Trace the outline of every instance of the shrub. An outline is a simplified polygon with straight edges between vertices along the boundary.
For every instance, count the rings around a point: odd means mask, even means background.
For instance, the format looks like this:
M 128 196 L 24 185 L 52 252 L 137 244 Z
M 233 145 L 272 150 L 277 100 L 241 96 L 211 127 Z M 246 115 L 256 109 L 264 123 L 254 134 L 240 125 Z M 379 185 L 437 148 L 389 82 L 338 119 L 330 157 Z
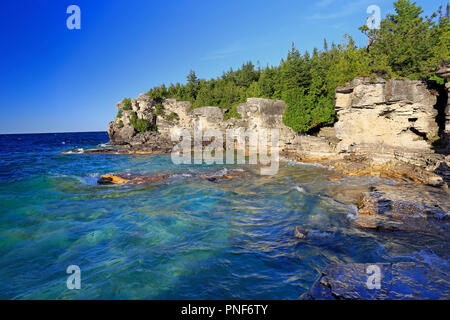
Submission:
M 296 89 L 291 89 L 283 93 L 283 99 L 287 105 L 283 118 L 283 123 L 297 132 L 307 132 L 316 127 L 327 124 L 331 124 L 335 121 L 334 99 L 326 96 L 318 96 L 311 94 L 305 95 L 305 90 L 301 88 L 294 88 Z
M 117 118 L 122 118 L 123 114 L 123 113 L 122 109 L 120 109 L 117 114 L 116 117 Z
M 126 98 L 122 101 L 123 103 L 123 110 L 131 110 L 132 108 L 131 100 L 130 98 Z
M 150 124 L 148 120 L 144 119 L 140 119 L 138 118 L 136 113 L 134 111 L 131 115 L 130 122 L 133 126 L 135 130 L 141 133 L 142 133 L 148 130 L 150 126 Z
M 156 105 L 155 110 L 155 114 L 158 115 L 163 115 L 164 111 L 163 113 L 163 106 L 161 102 L 158 102 Z
M 180 119 L 179 118 L 178 114 L 174 113 L 176 112 L 171 112 L 167 117 L 166 115 L 166 120 L 171 121 Z
M 301 88 L 294 88 L 296 89 L 291 89 L 283 93 L 283 99 L 286 103 L 287 107 L 286 108 L 283 116 L 283 120 L 284 124 L 290 127 L 297 132 L 303 132 L 308 131 L 311 127 L 311 117 L 309 111 L 306 107 L 306 101 L 304 93 L 305 90 Z
M 239 119 L 241 119 L 241 115 L 237 112 L 237 105 L 239 104 L 235 104 L 229 109 L 225 112 L 224 116 L 224 120 L 228 120 L 232 118 Z
M 120 120 L 118 124 L 119 128 L 122 128 L 124 125 L 122 120 Z

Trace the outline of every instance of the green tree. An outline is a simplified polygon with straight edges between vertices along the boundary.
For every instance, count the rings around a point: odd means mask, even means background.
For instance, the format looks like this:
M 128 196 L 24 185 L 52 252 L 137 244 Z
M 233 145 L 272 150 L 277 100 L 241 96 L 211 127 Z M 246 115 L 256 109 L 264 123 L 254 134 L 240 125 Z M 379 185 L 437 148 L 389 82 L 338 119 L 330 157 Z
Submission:
M 197 77 L 195 71 L 191 70 L 190 71 L 187 77 L 186 93 L 186 97 L 191 101 L 194 102 L 196 98 L 199 88 L 200 81 Z
M 434 23 L 431 19 L 425 19 L 420 15 L 424 12 L 421 7 L 407 0 L 399 0 L 394 2 L 395 14 L 389 14 L 386 18 L 381 21 L 380 30 L 370 30 L 365 26 L 359 28 L 368 35 L 372 44 L 369 49 L 372 51 L 372 57 L 375 62 L 381 57 L 391 69 L 394 75 L 414 79 L 426 78 L 431 75 L 433 71 L 428 60 L 433 58 L 433 49 L 437 43 L 433 36 L 432 27 Z

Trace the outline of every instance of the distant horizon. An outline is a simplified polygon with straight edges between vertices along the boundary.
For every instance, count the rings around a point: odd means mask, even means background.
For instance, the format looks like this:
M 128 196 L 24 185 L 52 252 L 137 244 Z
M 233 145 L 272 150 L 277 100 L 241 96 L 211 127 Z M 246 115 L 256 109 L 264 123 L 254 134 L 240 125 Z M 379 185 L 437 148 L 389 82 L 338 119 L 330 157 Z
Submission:
M 11 133 L 0 133 L 0 135 L 28 135 L 47 134 L 64 134 L 83 133 L 107 133 L 107 130 L 101 131 L 96 130 L 94 131 L 76 131 L 58 132 L 29 132 Z

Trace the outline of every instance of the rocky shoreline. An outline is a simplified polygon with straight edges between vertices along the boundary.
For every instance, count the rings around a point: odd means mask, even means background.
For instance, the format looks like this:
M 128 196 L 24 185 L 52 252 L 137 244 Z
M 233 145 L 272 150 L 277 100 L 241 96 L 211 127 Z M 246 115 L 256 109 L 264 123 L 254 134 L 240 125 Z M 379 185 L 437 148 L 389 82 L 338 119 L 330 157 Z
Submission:
M 234 128 L 250 129 L 275 128 L 280 131 L 279 150 L 282 159 L 319 163 L 333 168 L 337 174 L 328 180 L 339 181 L 343 175 L 368 175 L 395 180 L 399 183 L 395 186 L 375 185 L 367 192 L 362 192 L 354 202 L 358 207 L 358 214 L 352 222 L 358 227 L 376 232 L 404 232 L 414 234 L 430 228 L 447 239 L 450 216 L 449 190 L 450 180 L 450 100 L 448 96 L 449 84 L 441 87 L 420 81 L 390 79 L 355 78 L 352 82 L 336 89 L 335 104 L 338 121 L 331 127 L 325 127 L 310 135 L 298 134 L 283 124 L 283 116 L 286 105 L 283 101 L 258 98 L 251 98 L 236 107 L 240 119 L 232 118 L 224 121 L 225 111 L 217 107 L 204 107 L 192 109 L 189 102 L 170 99 L 155 101 L 143 94 L 131 101 L 131 107 L 127 108 L 122 101 L 117 104 L 118 116 L 108 125 L 109 145 L 100 149 L 84 150 L 80 153 L 144 154 L 169 153 L 175 144 L 169 138 L 172 129 L 186 129 L 192 133 L 200 122 L 203 130 L 212 129 L 224 130 Z M 385 277 L 390 278 L 388 287 L 370 292 L 362 285 L 361 278 L 365 276 L 364 265 L 332 265 L 327 268 L 308 292 L 301 298 L 312 299 L 389 299 L 412 298 L 396 291 L 397 286 L 423 286 L 414 282 L 417 275 L 428 284 L 441 278 L 444 283 L 430 285 L 428 291 L 414 292 L 414 298 L 449 298 L 449 277 L 423 267 L 417 267 L 406 262 L 397 264 L 379 264 Z M 171 175 L 162 174 L 152 177 L 125 177 L 119 174 L 105 175 L 99 180 L 99 184 L 150 183 L 166 179 Z M 137 132 L 131 121 L 132 117 L 148 121 L 150 127 L 144 132 Z M 297 229 L 292 234 L 299 239 L 308 238 L 308 231 L 301 232 Z M 238 175 L 212 177 L 210 181 L 233 178 Z
M 437 89 L 426 83 L 419 81 L 393 79 L 389 80 L 365 78 L 356 78 L 345 86 L 337 88 L 335 102 L 338 120 L 333 127 L 325 127 L 310 135 L 298 134 L 283 124 L 283 116 L 286 106 L 283 101 L 258 98 L 249 98 L 246 103 L 238 104 L 237 111 L 241 118 L 224 120 L 225 113 L 223 109 L 216 107 L 204 107 L 192 109 L 190 102 L 167 99 L 160 101 L 154 101 L 144 94 L 131 101 L 131 110 L 124 110 L 123 101 L 117 104 L 119 113 L 115 120 L 108 125 L 110 145 L 119 146 L 121 151 L 103 150 L 112 153 L 167 153 L 171 151 L 175 143 L 170 140 L 171 129 L 188 129 L 191 133 L 200 122 L 203 130 L 210 129 L 226 130 L 234 128 L 251 129 L 276 128 L 280 131 L 279 152 L 284 158 L 307 162 L 316 162 L 332 166 L 344 174 L 355 174 L 380 176 L 402 181 L 406 180 L 427 185 L 444 187 L 450 183 L 450 159 L 449 152 L 450 112 L 448 104 L 448 92 L 441 87 Z M 137 132 L 130 121 L 134 113 L 138 119 L 144 119 L 149 122 L 151 130 L 142 133 Z

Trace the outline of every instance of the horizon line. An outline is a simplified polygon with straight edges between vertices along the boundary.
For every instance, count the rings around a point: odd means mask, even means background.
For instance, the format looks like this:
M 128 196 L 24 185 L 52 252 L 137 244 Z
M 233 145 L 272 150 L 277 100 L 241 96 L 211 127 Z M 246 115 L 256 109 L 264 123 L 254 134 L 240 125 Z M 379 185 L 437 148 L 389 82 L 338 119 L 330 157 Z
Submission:
M 101 130 L 97 131 L 76 131 L 58 132 L 34 132 L 16 133 L 0 133 L 0 135 L 22 135 L 39 134 L 58 134 L 77 133 L 92 133 L 103 132 L 107 133 L 107 131 L 105 130 Z

